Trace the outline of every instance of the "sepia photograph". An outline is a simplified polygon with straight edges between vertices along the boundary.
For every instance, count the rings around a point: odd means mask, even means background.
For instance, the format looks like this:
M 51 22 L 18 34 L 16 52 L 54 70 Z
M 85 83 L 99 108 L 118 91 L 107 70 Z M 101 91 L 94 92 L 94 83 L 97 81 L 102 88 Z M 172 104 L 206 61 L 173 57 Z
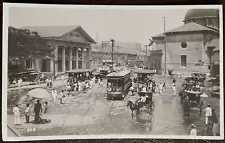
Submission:
M 78 5 L 23 4 L 22 4 L 3 3 L 3 73 L 2 112 L 3 140 L 8 141 L 39 140 L 82 139 L 132 138 L 183 139 L 210 139 L 219 140 L 224 138 L 224 110 L 223 83 L 223 26 L 222 5 L 168 6 L 134 6 Z

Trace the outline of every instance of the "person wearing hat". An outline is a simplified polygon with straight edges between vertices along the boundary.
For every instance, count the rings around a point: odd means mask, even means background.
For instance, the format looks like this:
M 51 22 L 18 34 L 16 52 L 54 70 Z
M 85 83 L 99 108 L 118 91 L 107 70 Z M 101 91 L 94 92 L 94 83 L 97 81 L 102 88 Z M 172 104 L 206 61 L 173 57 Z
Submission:
M 212 117 L 212 110 L 210 106 L 210 104 L 208 104 L 208 105 L 205 109 L 205 125 L 208 125 L 209 119 L 210 118 Z
M 197 136 L 197 131 L 194 124 L 191 124 L 190 127 L 191 127 L 190 136 Z

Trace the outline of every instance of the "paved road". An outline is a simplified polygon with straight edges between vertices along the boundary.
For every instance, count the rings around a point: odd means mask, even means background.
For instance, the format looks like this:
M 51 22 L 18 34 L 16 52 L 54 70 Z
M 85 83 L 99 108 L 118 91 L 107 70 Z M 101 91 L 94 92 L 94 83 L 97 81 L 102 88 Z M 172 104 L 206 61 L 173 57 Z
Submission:
M 63 134 L 67 135 L 92 134 L 140 134 L 173 135 L 187 135 L 189 131 L 189 127 L 184 123 L 182 110 L 180 104 L 179 97 L 173 98 L 171 92 L 172 94 L 172 84 L 168 83 L 167 86 L 167 94 L 160 95 L 156 93 L 153 98 L 155 104 L 155 108 L 151 124 L 146 124 L 141 122 L 137 122 L 136 118 L 131 119 L 131 114 L 130 109 L 125 106 L 128 100 L 128 96 L 123 100 L 106 100 L 106 87 L 101 88 L 96 85 L 93 89 L 88 91 L 88 93 L 75 96 L 71 97 L 67 97 L 66 104 L 64 105 L 60 105 L 57 103 L 50 103 L 49 112 L 48 116 L 51 121 L 50 123 L 43 125 L 25 124 L 21 126 L 19 130 L 26 136 L 37 135 L 59 135 Z M 27 128 L 36 128 L 35 132 L 26 132 Z M 162 82 L 163 78 L 159 79 L 155 79 L 157 83 Z M 13 121 L 13 118 L 7 117 Z

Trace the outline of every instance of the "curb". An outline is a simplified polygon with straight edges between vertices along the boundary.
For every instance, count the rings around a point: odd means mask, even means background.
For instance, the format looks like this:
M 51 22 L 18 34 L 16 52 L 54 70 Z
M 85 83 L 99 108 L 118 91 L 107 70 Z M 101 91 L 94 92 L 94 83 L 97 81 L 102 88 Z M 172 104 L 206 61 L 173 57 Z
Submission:
M 9 125 L 6 126 L 18 137 L 21 137 L 20 133 L 11 126 Z

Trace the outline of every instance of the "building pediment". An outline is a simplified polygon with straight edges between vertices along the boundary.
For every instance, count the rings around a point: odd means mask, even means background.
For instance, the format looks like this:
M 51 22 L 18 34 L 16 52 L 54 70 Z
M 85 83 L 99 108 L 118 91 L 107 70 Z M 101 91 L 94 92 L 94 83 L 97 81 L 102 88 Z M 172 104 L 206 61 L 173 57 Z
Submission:
M 94 39 L 80 26 L 25 26 L 27 27 L 22 27 L 22 29 L 28 29 L 28 30 L 37 32 L 41 37 L 49 39 L 55 39 L 72 42 L 89 43 L 89 44 L 96 43 Z
M 89 44 L 95 43 L 95 42 L 90 35 L 87 34 L 81 26 L 78 27 L 74 29 L 69 31 L 63 35 L 61 37 L 62 40 L 73 42 L 89 43 L 91 43 Z

